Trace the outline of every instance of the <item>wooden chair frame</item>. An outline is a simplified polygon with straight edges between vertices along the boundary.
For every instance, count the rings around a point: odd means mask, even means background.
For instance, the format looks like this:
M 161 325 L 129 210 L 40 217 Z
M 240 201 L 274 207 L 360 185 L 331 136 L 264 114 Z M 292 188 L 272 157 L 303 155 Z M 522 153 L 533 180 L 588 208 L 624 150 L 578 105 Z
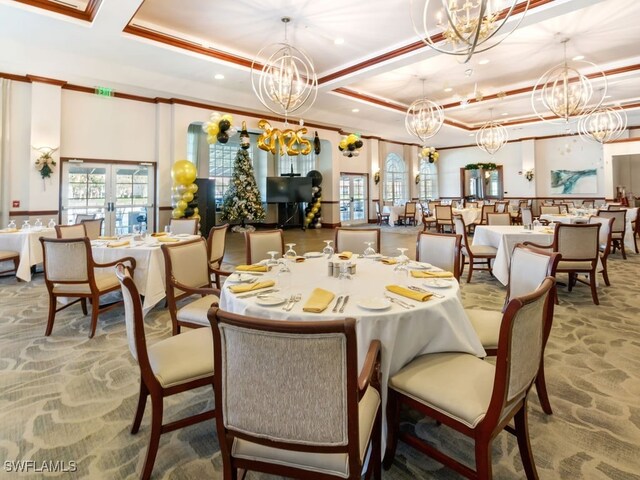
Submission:
M 453 231 L 453 213 L 451 205 L 436 205 L 436 215 L 435 213 L 436 221 L 436 229 L 438 233 L 444 233 L 444 227 L 449 226 Z M 440 215 L 438 215 L 438 212 L 446 212 L 444 218 Z
M 603 276 L 603 278 L 605 285 L 610 286 L 610 281 L 608 276 L 607 263 L 608 257 L 611 252 L 612 236 L 612 229 L 616 219 L 612 217 L 600 217 L 596 216 L 594 217 L 588 217 L 591 218 L 603 218 L 608 220 L 608 238 L 604 249 L 600 249 L 600 258 L 603 268 L 601 272 Z M 588 222 L 591 223 L 591 221 Z M 600 242 L 599 245 L 600 248 Z
M 79 222 L 85 226 L 85 232 L 87 237 L 91 240 L 96 240 L 101 235 L 104 218 L 100 218 L 96 219 L 86 219 Z M 96 224 L 99 223 L 98 234 L 95 238 L 91 236 L 90 235 L 89 229 L 86 227 L 89 225 Z
M 402 222 L 406 226 L 411 224 L 415 225 L 416 223 L 417 203 L 412 201 L 413 202 L 406 202 L 404 206 L 405 210 L 404 214 L 398 216 L 398 220 Z
M 85 224 L 81 222 L 76 224 L 68 225 L 55 225 L 54 229 L 55 229 L 57 239 L 82 238 L 87 236 Z M 70 229 L 76 229 L 80 225 L 84 228 L 84 233 L 83 237 L 64 237 L 65 233 L 64 234 L 65 230 Z
M 490 213 L 494 213 L 496 212 L 495 208 L 495 204 L 490 204 L 484 203 L 481 210 L 481 215 L 480 224 L 482 225 L 486 225 L 488 220 L 487 219 L 487 214 Z
M 454 270 L 453 272 L 454 276 L 459 283 L 460 279 L 460 256 L 462 236 L 463 235 L 457 234 L 433 233 L 424 231 L 418 233 L 416 244 L 416 261 L 420 262 L 420 240 L 423 235 L 427 236 L 452 237 L 456 237 L 455 247 L 455 251 Z
M 381 345 L 379 340 L 372 341 L 367 352 L 362 370 L 357 372 L 357 347 L 355 327 L 355 319 L 350 318 L 335 321 L 303 322 L 268 320 L 234 314 L 213 307 L 209 312 L 208 317 L 212 325 L 214 345 L 214 380 L 217 432 L 223 464 L 223 479 L 228 480 L 236 480 L 238 469 L 258 471 L 288 477 L 306 479 L 344 478 L 327 474 L 315 473 L 310 470 L 246 459 L 234 458 L 231 453 L 235 438 L 242 439 L 258 444 L 285 450 L 320 453 L 347 453 L 349 461 L 349 479 L 360 479 L 363 466 L 360 460 L 358 404 L 369 386 L 380 392 L 380 379 Z M 228 429 L 223 418 L 223 377 L 222 343 L 219 325 L 221 323 L 258 331 L 278 332 L 285 334 L 306 334 L 341 333 L 345 335 L 347 362 L 346 368 L 348 427 L 348 445 L 325 446 L 307 445 L 272 440 Z M 381 405 L 376 415 L 370 439 L 369 469 L 363 478 L 381 480 Z
M 519 309 L 537 300 L 550 292 L 554 282 L 553 277 L 547 277 L 534 293 L 513 299 L 504 313 L 500 331 L 493 388 L 490 403 L 485 417 L 473 428 L 414 399 L 389 388 L 387 404 L 388 431 L 387 448 L 383 464 L 386 470 L 391 467 L 399 439 L 444 465 L 468 478 L 486 480 L 492 478 L 491 445 L 492 441 L 503 429 L 516 436 L 525 473 L 528 479 L 538 479 L 529 438 L 527 414 L 527 396 L 533 382 L 526 388 L 524 397 L 511 405 L 503 413 L 507 400 L 508 390 L 509 358 L 518 352 L 510 352 L 510 340 L 513 319 Z M 400 408 L 403 404 L 428 416 L 473 439 L 475 444 L 475 471 L 462 463 L 409 433 L 399 431 L 399 416 Z M 515 427 L 508 425 L 513 418 Z M 547 296 L 546 303 L 550 302 Z
M 510 222 L 506 225 L 510 225 L 512 224 L 512 220 L 511 215 L 507 212 L 498 213 L 494 212 L 491 212 L 487 213 L 487 225 L 504 225 L 502 224 L 492 224 L 490 220 L 492 218 L 496 219 L 499 218 L 507 218 Z
M 337 253 L 341 251 L 339 247 L 338 241 L 339 231 L 345 231 L 368 232 L 376 232 L 376 244 L 374 248 L 379 254 L 381 243 L 380 245 L 381 236 L 379 228 L 357 228 L 340 227 L 336 227 L 334 235 L 334 242 L 335 252 Z
M 207 238 L 207 253 L 209 261 L 209 267 L 210 273 L 214 275 L 216 288 L 221 289 L 221 284 L 220 277 L 230 275 L 234 272 L 225 271 L 221 269 L 223 259 L 226 247 L 226 235 L 229 225 L 230 224 L 224 224 L 222 225 L 212 227 Z M 222 255 L 212 259 L 212 252 L 215 235 L 225 235 L 225 241 L 223 244 Z
M 0 251 L 0 254 L 3 254 L 5 257 L 0 260 L 0 262 L 7 262 L 12 261 L 14 266 L 13 269 L 9 269 L 1 271 L 0 270 L 0 274 L 3 274 L 11 272 L 17 272 L 19 265 L 20 259 L 20 255 L 18 252 L 10 251 Z
M 374 202 L 377 219 L 377 224 L 381 226 L 384 222 L 385 223 L 389 225 L 389 220 L 390 214 L 388 213 L 383 213 L 383 211 L 379 200 L 375 200 Z
M 198 235 L 198 227 L 199 223 L 198 220 L 192 218 L 180 219 L 173 219 L 173 217 L 170 221 L 170 226 L 173 225 L 177 225 L 181 223 L 185 225 L 187 224 L 187 222 L 193 223 L 194 227 L 192 233 L 190 234 L 197 235 Z M 174 228 L 170 227 L 174 234 L 173 229 Z
M 268 230 L 249 232 L 245 232 L 246 258 L 246 264 L 252 264 L 251 239 L 261 235 L 269 234 L 273 234 L 275 232 L 280 232 L 281 245 L 280 248 L 280 254 L 283 255 L 285 250 L 284 245 L 284 235 L 282 229 L 276 229 L 272 230 Z
M 611 253 L 616 254 L 616 249 L 620 249 L 623 259 L 627 260 L 624 240 L 626 235 L 626 217 L 627 211 L 620 209 L 613 209 L 609 208 L 608 210 L 598 210 L 597 215 L 607 218 L 615 218 L 615 216 L 609 216 L 609 213 L 614 212 L 618 214 L 623 210 L 623 221 L 619 223 L 615 222 L 611 232 Z M 614 234 L 619 234 L 621 238 L 614 238 Z M 622 228 L 620 230 L 620 224 L 622 224 Z M 614 226 L 616 230 L 613 230 Z
M 166 397 L 205 386 L 213 386 L 213 374 L 208 376 L 169 387 L 163 387 L 154 374 L 149 361 L 144 325 L 142 306 L 137 288 L 131 277 L 124 275 L 125 266 L 119 262 L 116 266 L 116 274 L 131 296 L 134 316 L 134 334 L 137 359 L 140 370 L 140 387 L 139 396 L 133 423 L 130 434 L 138 433 L 144 414 L 147 397 L 151 395 L 151 428 L 146 456 L 140 478 L 144 480 L 150 479 L 157 454 L 161 435 L 188 426 L 215 418 L 216 413 L 215 409 L 196 414 L 167 424 L 163 424 L 163 402 Z
M 76 216 L 74 220 L 75 224 L 79 224 L 83 222 L 85 220 L 91 220 L 95 219 L 96 214 L 76 214 Z
M 495 259 L 495 254 L 488 255 L 484 254 L 475 254 L 473 253 L 470 245 L 468 245 L 468 238 L 466 235 L 466 225 L 464 224 L 464 220 L 462 216 L 456 213 L 456 215 L 462 223 L 463 227 L 463 232 L 456 232 L 464 236 L 464 240 L 461 245 L 461 251 L 462 261 L 460 265 L 460 275 L 461 277 L 467 262 L 463 261 L 465 256 L 469 257 L 469 270 L 467 278 L 467 283 L 470 283 L 474 270 L 482 270 L 487 271 L 492 275 L 491 259 Z M 481 268 L 476 266 L 475 259 L 484 260 L 486 264 L 486 268 Z M 466 247 L 467 255 L 464 254 L 462 247 Z
M 119 263 L 129 262 L 131 270 L 135 270 L 136 260 L 132 257 L 124 257 L 108 263 L 97 263 L 93 259 L 90 241 L 87 237 L 71 239 L 58 239 L 40 237 L 43 251 L 44 278 L 49 295 L 49 309 L 45 336 L 51 335 L 55 319 L 56 313 L 80 301 L 83 314 L 88 315 L 87 298 L 92 306 L 89 338 L 92 338 L 95 334 L 99 314 L 107 311 L 121 304 L 120 300 L 100 307 L 100 296 L 120 289 L 119 284 L 104 290 L 99 290 L 96 284 L 94 273 L 95 268 L 112 267 Z M 47 255 L 45 243 L 83 243 L 86 250 L 88 279 L 84 281 L 50 281 L 46 266 L 47 262 Z M 91 293 L 68 293 L 60 294 L 54 293 L 54 286 L 63 284 L 75 285 L 88 284 Z M 77 298 L 78 299 L 57 308 L 57 297 Z

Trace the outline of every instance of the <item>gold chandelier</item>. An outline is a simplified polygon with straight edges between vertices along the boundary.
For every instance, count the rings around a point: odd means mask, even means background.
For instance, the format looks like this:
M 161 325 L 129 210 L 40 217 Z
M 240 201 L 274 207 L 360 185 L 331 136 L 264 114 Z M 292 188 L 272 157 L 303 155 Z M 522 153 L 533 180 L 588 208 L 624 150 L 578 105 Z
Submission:
M 618 138 L 626 128 L 627 124 L 627 115 L 621 107 L 616 106 L 610 107 L 601 107 L 580 119 L 578 125 L 580 135 L 586 138 L 603 144 Z
M 507 0 L 502 1 L 490 0 L 410 0 L 412 22 L 414 30 L 427 45 L 442 53 L 464 57 L 463 63 L 467 63 L 473 54 L 483 52 L 496 46 L 500 43 L 519 26 L 529 6 L 530 1 Z M 516 6 L 522 7 L 522 14 L 507 34 L 498 39 L 494 38 L 514 12 Z
M 508 140 L 508 132 L 506 128 L 493 120 L 492 110 L 490 110 L 491 114 L 491 118 L 489 122 L 485 123 L 476 133 L 476 145 L 482 150 L 492 155 L 496 153 Z
M 272 112 L 286 117 L 293 112 L 303 113 L 311 107 L 315 101 L 317 94 L 317 76 L 312 61 L 303 51 L 287 43 L 287 25 L 291 20 L 288 16 L 281 19 L 285 26 L 285 37 L 284 42 L 267 45 L 259 51 L 251 66 L 251 80 L 253 90 L 260 102 Z M 260 69 L 260 60 L 270 52 L 272 52 Z
M 409 133 L 419 139 L 423 147 L 428 139 L 436 135 L 442 126 L 444 119 L 444 113 L 441 106 L 430 100 L 425 97 L 424 86 L 424 78 L 422 81 L 422 98 L 416 100 L 408 107 L 405 117 L 405 127 Z
M 568 39 L 562 41 L 564 48 L 564 62 L 553 67 L 543 74 L 534 87 L 531 99 L 533 109 L 537 116 L 544 121 L 555 123 L 559 122 L 568 123 L 572 117 L 583 115 L 590 111 L 599 108 L 606 94 L 606 76 L 594 63 L 585 61 L 574 61 L 573 66 L 569 64 L 567 60 L 566 46 Z M 605 82 L 600 94 L 594 98 L 592 79 L 600 78 Z M 580 72 L 577 66 L 588 65 L 595 68 L 596 72 L 589 77 Z M 596 105 L 592 107 L 593 101 L 597 101 Z

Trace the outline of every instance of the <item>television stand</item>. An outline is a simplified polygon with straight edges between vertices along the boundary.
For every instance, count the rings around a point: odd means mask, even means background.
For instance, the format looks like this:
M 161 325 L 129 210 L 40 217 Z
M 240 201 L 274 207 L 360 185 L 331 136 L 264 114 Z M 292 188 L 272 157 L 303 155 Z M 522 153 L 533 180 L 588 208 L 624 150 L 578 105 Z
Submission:
M 278 203 L 278 218 L 277 227 L 282 229 L 293 228 L 300 228 L 304 229 L 304 213 L 303 202 L 291 202 L 287 203 Z

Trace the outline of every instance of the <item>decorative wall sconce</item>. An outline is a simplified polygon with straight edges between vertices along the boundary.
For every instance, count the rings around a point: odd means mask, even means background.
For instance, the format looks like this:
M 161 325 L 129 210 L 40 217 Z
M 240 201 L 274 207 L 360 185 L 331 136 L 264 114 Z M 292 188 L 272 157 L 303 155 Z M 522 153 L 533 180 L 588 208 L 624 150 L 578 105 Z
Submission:
M 374 181 L 375 185 L 378 185 L 380 181 L 380 170 L 377 170 L 374 174 Z
M 418 174 L 420 173 L 416 174 L 415 179 L 415 184 L 418 185 L 420 181 L 420 174 Z

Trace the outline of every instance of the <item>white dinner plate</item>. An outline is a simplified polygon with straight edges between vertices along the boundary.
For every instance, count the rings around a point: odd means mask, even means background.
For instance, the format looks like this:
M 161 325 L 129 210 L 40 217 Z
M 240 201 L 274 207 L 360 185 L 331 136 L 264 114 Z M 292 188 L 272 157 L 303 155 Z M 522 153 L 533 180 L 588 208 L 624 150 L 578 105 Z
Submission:
M 245 273 L 239 273 L 237 272 L 232 274 L 227 277 L 227 281 L 231 283 L 237 283 L 248 282 L 254 280 L 256 277 L 252 275 Z
M 391 302 L 383 298 L 378 298 L 373 297 L 371 298 L 364 298 L 357 301 L 357 305 L 362 308 L 369 310 L 383 310 L 388 308 L 391 306 Z
M 183 238 L 191 237 L 193 235 L 185 233 L 180 233 L 182 234 L 177 234 L 173 235 L 174 237 Z
M 322 252 L 317 252 L 313 251 L 315 252 L 306 252 L 304 255 L 304 257 L 309 258 L 316 258 L 324 256 Z
M 410 269 L 419 270 L 424 270 L 431 269 L 432 265 L 427 263 L 423 263 L 414 261 L 410 261 L 412 262 L 409 262 L 408 266 Z
M 382 259 L 384 256 L 382 254 L 376 253 L 377 254 L 367 255 L 362 255 L 363 258 L 372 259 Z
M 448 280 L 435 278 L 436 279 L 428 279 L 424 281 L 424 285 L 429 287 L 438 288 L 448 288 L 452 286 L 454 282 Z
M 275 295 L 266 294 L 261 296 L 260 295 L 256 297 L 256 304 L 263 306 L 274 306 L 279 305 L 287 301 L 287 298 Z

